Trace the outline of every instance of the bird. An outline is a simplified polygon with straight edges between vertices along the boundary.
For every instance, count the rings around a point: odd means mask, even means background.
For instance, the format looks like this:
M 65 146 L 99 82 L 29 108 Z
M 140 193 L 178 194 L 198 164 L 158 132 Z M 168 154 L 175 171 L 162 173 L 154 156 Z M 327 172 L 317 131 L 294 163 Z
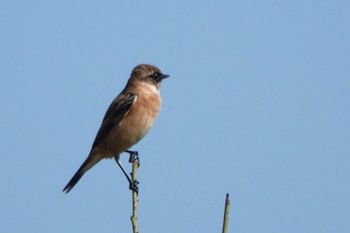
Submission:
M 125 87 L 117 97 L 112 102 L 106 112 L 91 148 L 90 152 L 85 160 L 62 191 L 67 194 L 78 182 L 86 172 L 103 159 L 108 158 L 114 158 L 128 180 L 130 184 L 130 189 L 137 189 L 131 181 L 120 162 L 120 153 L 125 152 L 130 153 L 130 160 L 134 159 L 138 159 L 138 152 L 127 150 L 140 141 L 146 135 L 153 125 L 160 111 L 162 103 L 160 93 L 160 88 L 162 80 L 171 76 L 163 74 L 159 68 L 153 65 L 147 64 L 140 64 L 133 69 Z

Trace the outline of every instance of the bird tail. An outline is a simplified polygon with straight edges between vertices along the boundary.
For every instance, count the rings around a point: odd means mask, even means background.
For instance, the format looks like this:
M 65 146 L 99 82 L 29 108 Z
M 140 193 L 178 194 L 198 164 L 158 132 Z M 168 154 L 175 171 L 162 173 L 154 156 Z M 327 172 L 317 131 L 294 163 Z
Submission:
M 75 186 L 85 173 L 86 172 L 98 162 L 102 159 L 96 157 L 99 157 L 97 156 L 93 156 L 96 158 L 92 158 L 92 156 L 88 156 L 88 157 L 83 163 L 78 170 L 71 179 L 65 187 L 64 186 L 63 192 L 67 193 Z

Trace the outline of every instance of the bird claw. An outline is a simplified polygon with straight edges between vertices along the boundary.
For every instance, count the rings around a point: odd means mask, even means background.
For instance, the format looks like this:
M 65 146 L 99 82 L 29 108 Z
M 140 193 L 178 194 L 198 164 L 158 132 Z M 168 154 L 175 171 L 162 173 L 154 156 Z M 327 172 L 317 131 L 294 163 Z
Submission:
M 132 191 L 137 193 L 138 195 L 138 186 L 139 182 L 136 180 L 129 183 L 129 189 L 132 190 Z
M 132 151 L 126 150 L 125 152 L 129 153 L 130 155 L 129 159 L 129 163 L 133 163 L 137 162 L 139 168 L 140 164 L 140 161 L 138 153 L 138 151 Z
M 137 167 L 141 166 L 140 165 L 140 162 L 138 154 L 138 151 L 131 151 L 128 150 L 124 151 L 130 154 L 129 162 L 135 164 L 133 163 L 137 163 Z M 133 180 L 125 173 L 126 176 L 129 181 L 129 189 L 138 194 L 138 186 L 139 182 L 137 180 Z M 133 177 L 132 173 L 130 173 L 130 176 Z

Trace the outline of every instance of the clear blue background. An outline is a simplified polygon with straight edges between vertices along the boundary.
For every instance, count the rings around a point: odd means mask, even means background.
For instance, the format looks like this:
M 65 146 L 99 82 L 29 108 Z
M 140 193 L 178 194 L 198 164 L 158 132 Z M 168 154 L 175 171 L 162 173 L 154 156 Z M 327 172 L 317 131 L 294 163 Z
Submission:
M 270 233 L 325 232 L 350 233 L 350 93 L 350 1 L 333 0 L 259 1 L 255 0 L 239 1 L 177 1 L 43 1 L 0 0 L 0 87 L 1 131 L 0 182 L 1 186 L 0 231 L 8 233 L 31 232 L 131 232 L 131 195 L 125 178 L 113 160 L 105 160 L 89 171 L 68 196 L 62 193 L 62 189 L 86 157 L 107 108 L 112 100 L 123 88 L 133 67 L 140 63 L 150 63 L 158 66 L 172 77 L 162 83 L 163 109 L 154 127 L 146 138 L 132 149 L 140 151 L 141 165 L 139 171 L 140 191 L 139 232 L 221 232 L 225 193 L 231 194 L 231 209 L 229 232 L 235 233 L 266 232 Z M 122 162 L 130 169 L 125 155 Z

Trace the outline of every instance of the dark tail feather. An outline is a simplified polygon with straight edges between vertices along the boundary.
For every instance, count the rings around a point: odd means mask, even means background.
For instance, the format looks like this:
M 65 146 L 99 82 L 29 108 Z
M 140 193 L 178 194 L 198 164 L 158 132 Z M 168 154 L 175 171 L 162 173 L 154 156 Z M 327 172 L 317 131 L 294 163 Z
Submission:
M 83 174 L 80 170 L 80 168 L 71 179 L 65 187 L 64 186 L 63 192 L 67 193 L 76 185 L 83 175 L 84 173 Z
M 64 186 L 63 192 L 68 193 L 78 182 L 84 174 L 87 171 L 99 161 L 101 160 L 97 158 L 94 159 L 89 156 L 80 167 L 65 187 Z

